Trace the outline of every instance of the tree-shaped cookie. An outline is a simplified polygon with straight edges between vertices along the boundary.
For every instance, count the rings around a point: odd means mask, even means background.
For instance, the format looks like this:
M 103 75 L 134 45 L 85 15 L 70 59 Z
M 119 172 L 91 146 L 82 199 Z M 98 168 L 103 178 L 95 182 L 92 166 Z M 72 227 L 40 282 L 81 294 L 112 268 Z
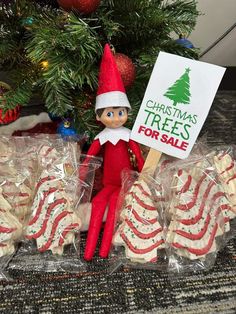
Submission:
M 159 191 L 150 187 L 150 182 L 145 182 L 144 177 L 137 179 L 126 194 L 120 215 L 120 222 L 116 232 L 113 238 L 113 244 L 116 246 L 125 246 L 125 255 L 127 259 L 133 262 L 144 263 L 151 262 L 153 263 L 157 261 L 159 255 L 158 250 L 164 249 L 164 235 L 162 223 L 159 212 L 160 208 L 160 194 L 158 198 Z

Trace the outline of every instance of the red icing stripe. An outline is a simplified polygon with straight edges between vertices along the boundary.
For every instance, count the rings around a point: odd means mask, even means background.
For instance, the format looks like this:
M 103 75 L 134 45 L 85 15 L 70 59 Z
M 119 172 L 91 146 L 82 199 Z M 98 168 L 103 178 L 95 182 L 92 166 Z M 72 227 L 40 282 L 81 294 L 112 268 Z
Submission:
M 230 170 L 233 168 L 234 168 L 234 161 L 232 160 L 230 165 L 224 170 L 219 174 L 221 175 Z
M 133 224 L 130 220 L 126 219 L 125 220 L 125 221 L 128 226 L 133 232 L 136 236 L 142 239 L 149 239 L 154 237 L 163 230 L 161 229 L 163 228 L 159 228 L 153 231 L 154 232 L 146 233 L 146 234 L 139 231 Z
M 222 152 L 218 157 L 219 161 L 220 160 L 225 156 L 227 155 L 227 152 Z
M 176 233 L 177 233 L 177 234 L 189 239 L 194 240 L 198 240 L 202 238 L 205 234 L 208 228 L 211 218 L 209 214 L 208 214 L 205 222 L 203 227 L 201 231 L 195 234 L 194 234 L 181 230 L 178 229 L 173 231 Z
M 200 179 L 195 187 L 194 191 L 193 192 L 192 200 L 190 202 L 185 204 L 181 204 L 175 207 L 181 210 L 188 210 L 192 208 L 195 204 L 197 199 L 200 187 L 203 181 L 206 177 L 206 174 L 204 174 Z M 179 194 L 178 192 L 177 194 Z
M 36 187 L 36 194 L 40 186 L 44 183 L 48 181 L 54 180 L 56 178 L 53 176 L 48 176 L 46 177 L 45 177 L 41 179 L 40 180 L 37 184 Z
M 1 243 L 0 241 L 0 247 L 5 247 L 8 246 L 4 243 Z
M 39 205 L 37 209 L 36 213 L 29 222 L 28 224 L 29 226 L 35 223 L 39 217 L 40 213 L 41 213 L 42 207 L 44 203 L 46 198 L 51 194 L 57 191 L 57 188 L 51 188 L 47 191 L 45 191 L 43 192 L 43 196 L 40 200 Z
M 202 229 L 198 234 L 194 234 L 187 232 L 178 229 L 173 232 L 175 232 L 180 235 L 186 238 L 193 240 L 200 240 L 205 234 L 207 230 L 211 219 L 213 215 L 208 214 L 204 223 L 204 225 Z M 216 211 L 214 215 L 213 219 L 217 219 L 214 217 L 218 217 L 220 213 L 222 210 L 222 206 L 219 206 Z M 215 194 L 215 199 L 222 193 L 220 192 Z M 225 218 L 224 221 L 225 224 L 227 222 Z
M 64 242 L 66 235 L 71 231 L 77 232 L 80 230 L 75 230 L 81 226 L 77 223 L 73 223 L 75 224 L 71 224 L 65 228 L 60 237 L 59 242 L 59 246 L 62 246 Z
M 236 179 L 236 173 L 229 179 L 228 179 L 226 183 L 229 184 L 229 182 L 235 179 Z
M 14 228 L 9 228 L 0 226 L 0 233 L 11 233 L 15 231 L 16 230 L 18 229 Z
M 30 239 L 34 238 L 35 239 L 39 237 L 45 232 L 47 225 L 47 223 L 50 217 L 51 211 L 57 206 L 61 204 L 63 204 L 67 203 L 67 200 L 62 198 L 57 200 L 53 203 L 48 206 L 46 214 L 41 228 L 39 231 L 31 235 L 27 235 L 27 238 Z
M 221 205 L 221 209 L 224 210 L 232 211 L 234 213 L 233 209 L 230 205 L 226 204 L 222 204 L 224 205 Z
M 230 218 L 228 217 L 224 217 L 224 222 L 225 224 L 229 222 L 230 220 Z
M 7 197 L 13 196 L 16 197 L 28 197 L 31 196 L 27 193 L 19 192 L 20 193 L 8 192 L 4 192 L 3 195 Z
M 137 254 L 145 254 L 150 252 L 158 247 L 163 243 L 164 243 L 164 240 L 162 239 L 147 248 L 143 249 L 139 249 L 133 246 L 129 240 L 128 239 L 122 231 L 121 236 L 123 240 L 127 245 L 131 251 Z
M 142 223 L 147 224 L 153 224 L 157 222 L 158 222 L 157 218 L 149 219 L 145 219 L 139 216 L 139 215 L 134 208 L 130 205 L 127 206 L 127 207 L 134 216 L 136 220 Z
M 181 193 L 179 194 L 187 192 L 189 189 L 190 185 L 192 181 L 192 178 L 189 174 L 186 182 L 184 185 L 178 193 L 178 194 Z
M 218 228 L 218 224 L 215 224 L 208 242 L 206 246 L 200 249 L 194 248 L 189 248 L 179 243 L 172 243 L 172 246 L 176 247 L 174 248 L 184 249 L 190 252 L 191 253 L 199 256 L 200 255 L 204 255 L 208 253 L 212 246 Z
M 130 193 L 131 192 L 127 193 L 132 196 L 141 207 L 148 210 L 156 210 L 156 207 L 152 206 L 146 204 L 140 199 L 139 198 L 137 195 L 132 192 Z
M 48 241 L 41 247 L 37 249 L 41 252 L 47 251 L 50 246 L 52 242 L 55 235 L 56 230 L 58 225 L 63 218 L 69 214 L 71 214 L 73 213 L 68 211 L 64 211 L 58 215 L 55 219 L 52 226 L 51 233 L 48 239 Z
M 49 154 L 53 149 L 52 147 L 49 147 L 45 153 L 44 157 L 45 156 L 48 156 Z
M 183 172 L 183 170 L 181 169 L 179 169 L 177 174 L 179 175 L 177 176 L 181 176 Z
M 215 194 L 216 195 L 218 196 L 216 197 L 225 197 L 225 193 L 220 191 Z
M 28 203 L 21 203 L 19 204 L 14 204 L 14 208 L 19 208 L 24 206 L 28 206 Z
M 140 191 L 141 191 L 144 196 L 151 198 L 157 202 L 158 201 L 162 201 L 166 200 L 162 197 L 155 196 L 150 194 L 146 191 L 144 189 L 142 185 L 138 183 L 134 183 L 134 185 L 132 186 L 138 187 Z
M 148 197 L 152 197 L 152 195 L 148 193 L 148 192 L 144 190 L 143 186 L 139 183 L 134 183 L 134 185 L 133 186 L 138 188 L 142 193 L 143 195 Z
M 202 200 L 198 214 L 194 217 L 189 219 L 180 219 L 179 221 L 184 224 L 187 225 L 195 224 L 201 219 L 205 206 L 205 204 L 207 200 L 208 196 L 210 192 L 210 191 L 215 184 L 214 180 L 213 182 L 212 180 L 208 185 L 208 186 L 202 198 Z M 208 205 L 210 209 L 211 208 L 213 207 L 214 203 L 221 194 L 221 192 L 217 193 L 215 193 L 211 200 L 211 203 Z
M 163 171 L 168 164 L 172 163 L 172 161 L 170 160 L 165 160 L 161 163 L 160 167 L 160 171 Z
M 154 263 L 156 263 L 158 259 L 158 257 L 156 257 L 152 258 L 149 262 Z

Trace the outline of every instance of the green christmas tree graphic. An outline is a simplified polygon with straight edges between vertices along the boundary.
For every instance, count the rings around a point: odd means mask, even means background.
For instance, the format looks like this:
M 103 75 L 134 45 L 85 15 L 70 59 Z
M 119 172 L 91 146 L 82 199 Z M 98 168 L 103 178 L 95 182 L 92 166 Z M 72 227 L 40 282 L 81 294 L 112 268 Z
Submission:
M 176 106 L 178 102 L 179 103 L 185 104 L 189 104 L 191 95 L 190 92 L 190 81 L 189 76 L 190 68 L 186 68 L 184 73 L 167 91 L 167 92 L 163 95 L 167 97 L 171 100 L 173 100 L 173 105 Z

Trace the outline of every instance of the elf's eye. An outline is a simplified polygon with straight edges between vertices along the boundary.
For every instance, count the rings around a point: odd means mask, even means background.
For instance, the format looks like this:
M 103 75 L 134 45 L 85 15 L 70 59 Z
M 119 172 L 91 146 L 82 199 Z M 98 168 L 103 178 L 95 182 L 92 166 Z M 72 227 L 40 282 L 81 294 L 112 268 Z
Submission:
M 111 118 L 115 115 L 114 114 L 112 111 L 109 111 L 107 114 L 108 117 Z
M 124 110 L 120 110 L 119 113 L 120 118 L 122 116 L 124 116 L 125 112 Z

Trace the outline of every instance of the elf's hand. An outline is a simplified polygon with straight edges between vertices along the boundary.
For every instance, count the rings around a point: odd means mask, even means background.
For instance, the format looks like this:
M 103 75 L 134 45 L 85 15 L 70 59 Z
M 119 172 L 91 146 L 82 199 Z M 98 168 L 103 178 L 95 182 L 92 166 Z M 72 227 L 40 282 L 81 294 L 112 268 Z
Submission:
M 138 169 L 138 170 L 140 173 L 142 169 L 144 164 L 144 159 L 141 152 L 139 145 L 134 141 L 130 139 L 129 142 L 129 147 L 135 156 L 136 157 L 136 161 Z
M 141 172 L 144 164 L 144 160 L 141 158 L 140 157 L 137 161 L 137 163 L 138 171 Z

